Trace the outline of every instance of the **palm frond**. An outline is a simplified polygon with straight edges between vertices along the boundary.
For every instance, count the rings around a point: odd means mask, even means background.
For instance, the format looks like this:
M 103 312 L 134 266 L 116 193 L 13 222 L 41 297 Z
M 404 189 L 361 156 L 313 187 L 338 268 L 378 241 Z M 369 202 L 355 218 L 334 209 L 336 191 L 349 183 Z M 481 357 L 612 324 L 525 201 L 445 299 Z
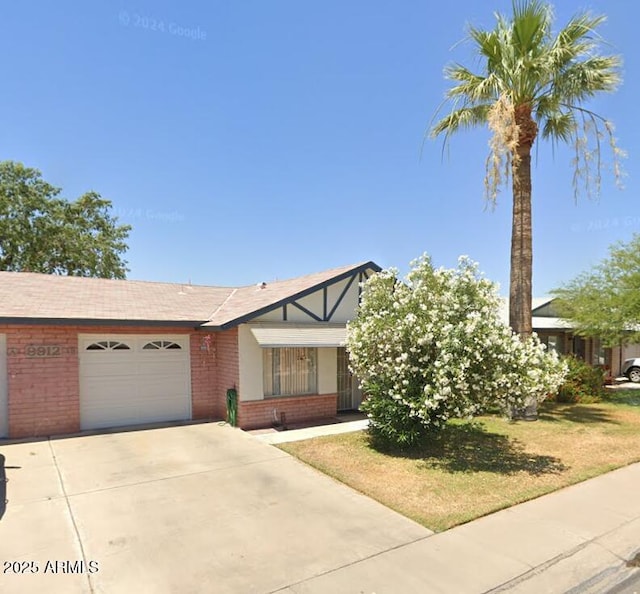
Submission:
M 549 49 L 549 59 L 551 70 L 560 70 L 576 59 L 592 54 L 598 47 L 598 38 L 595 31 L 607 18 L 603 16 L 591 16 L 588 12 L 574 16 L 568 23 L 557 35 Z
M 559 140 L 563 142 L 570 143 L 576 133 L 577 125 L 574 114 L 570 111 L 563 112 L 559 111 L 545 116 L 541 134 L 543 139 L 550 139 L 555 142 Z
M 606 19 L 586 12 L 577 14 L 556 34 L 552 31 L 554 19 L 551 5 L 545 0 L 512 0 L 513 13 L 507 17 L 497 13 L 493 30 L 483 30 L 472 26 L 468 28 L 468 35 L 480 59 L 480 66 L 475 72 L 460 64 L 449 65 L 444 74 L 452 83 L 447 92 L 445 101 L 450 103 L 451 111 L 431 127 L 430 135 L 434 137 L 444 133 L 446 146 L 449 135 L 466 128 L 489 123 L 491 109 L 498 108 L 501 102 L 512 107 L 515 113 L 530 114 L 537 124 L 537 128 L 529 126 L 529 135 L 522 135 L 532 144 L 537 134 L 554 142 L 571 143 L 576 151 L 575 167 L 577 178 L 582 177 L 598 191 L 600 180 L 599 171 L 601 164 L 601 138 L 608 137 L 613 152 L 616 180 L 620 174 L 618 160 L 623 154 L 617 146 L 608 122 L 585 108 L 584 103 L 599 92 L 613 91 L 620 82 L 621 59 L 614 55 L 606 55 L 601 51 L 603 43 L 596 30 Z M 501 135 L 496 136 L 494 128 L 511 129 L 500 118 L 491 129 L 498 141 L 492 149 L 493 156 L 515 155 L 519 147 L 508 144 L 500 145 Z M 519 137 L 517 133 L 503 136 L 517 142 Z M 527 121 L 518 121 L 517 130 L 522 130 Z
M 565 102 L 579 103 L 599 92 L 610 92 L 617 88 L 621 80 L 619 69 L 621 65 L 621 59 L 617 56 L 596 56 L 587 58 L 581 61 L 575 61 L 558 73 L 553 83 L 553 93 L 564 98 Z
M 434 138 L 447 131 L 447 136 L 460 130 L 486 124 L 488 112 L 491 106 L 488 104 L 479 104 L 481 105 L 467 106 L 452 111 L 446 116 L 437 122 L 431 129 L 430 136 Z
M 550 6 L 537 0 L 514 2 L 512 27 L 511 28 L 511 42 L 518 55 L 522 59 L 535 57 L 544 47 L 549 36 L 552 17 Z
M 490 31 L 480 30 L 470 26 L 468 31 L 469 37 L 474 42 L 481 57 L 485 58 L 487 63 L 487 73 L 494 71 L 503 61 L 502 54 L 504 47 L 499 35 L 498 30 Z
M 454 99 L 457 97 L 461 97 L 470 103 L 476 103 L 494 100 L 499 96 L 500 92 L 499 85 L 500 81 L 493 73 L 486 77 L 472 72 L 465 67 L 457 64 L 448 66 L 445 70 L 445 75 L 448 79 L 460 82 L 455 86 L 451 87 L 447 92 L 447 98 Z

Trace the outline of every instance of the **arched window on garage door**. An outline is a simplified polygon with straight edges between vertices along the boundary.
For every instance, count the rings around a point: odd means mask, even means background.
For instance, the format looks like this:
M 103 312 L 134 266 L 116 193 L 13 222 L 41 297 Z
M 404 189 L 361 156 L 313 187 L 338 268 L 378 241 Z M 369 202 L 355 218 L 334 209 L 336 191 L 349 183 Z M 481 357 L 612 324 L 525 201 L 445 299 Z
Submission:
M 127 350 L 131 350 L 131 347 L 126 343 L 118 341 L 98 341 L 88 345 L 85 350 L 90 351 L 110 351 Z
M 183 348 L 177 343 L 172 341 L 162 340 L 155 341 L 151 341 L 147 343 L 143 346 L 143 350 L 180 350 Z

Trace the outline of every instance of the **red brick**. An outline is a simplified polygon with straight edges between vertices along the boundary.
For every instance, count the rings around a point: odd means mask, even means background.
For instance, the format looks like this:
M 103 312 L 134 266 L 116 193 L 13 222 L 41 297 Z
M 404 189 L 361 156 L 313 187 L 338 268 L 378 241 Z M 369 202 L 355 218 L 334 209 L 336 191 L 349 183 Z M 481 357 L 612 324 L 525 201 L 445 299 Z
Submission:
M 77 326 L 0 325 L 0 333 L 7 334 L 7 364 L 9 396 L 9 435 L 13 438 L 52 435 L 80 431 L 78 333 L 105 334 L 176 334 L 189 335 L 191 367 L 192 418 L 197 419 L 221 419 L 226 417 L 226 394 L 228 389 L 239 387 L 238 328 L 219 332 L 207 332 L 175 327 Z M 337 394 L 277 398 L 260 401 L 239 403 L 239 425 L 244 428 L 270 426 L 273 422 L 273 410 L 285 413 L 289 423 L 334 416 L 336 412 Z M 60 358 L 27 358 L 24 352 L 25 347 L 32 344 L 58 344 L 66 350 Z M 23 352 L 11 354 L 12 348 Z
M 278 421 L 282 412 L 286 414 L 286 420 L 288 424 L 333 417 L 337 414 L 337 394 L 327 394 L 323 395 L 308 395 L 297 397 L 272 398 L 264 400 L 239 402 L 238 423 L 241 428 L 248 429 L 268 427 L 274 424 L 273 412 L 275 409 Z

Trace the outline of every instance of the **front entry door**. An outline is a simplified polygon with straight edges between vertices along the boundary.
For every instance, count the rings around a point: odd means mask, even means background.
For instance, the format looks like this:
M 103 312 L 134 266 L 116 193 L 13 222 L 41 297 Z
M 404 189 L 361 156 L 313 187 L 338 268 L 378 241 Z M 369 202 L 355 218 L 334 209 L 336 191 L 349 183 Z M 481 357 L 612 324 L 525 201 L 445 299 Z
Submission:
M 345 348 L 337 348 L 337 379 L 338 401 L 338 411 L 353 410 L 357 410 L 360 405 L 362 399 L 360 390 L 356 379 L 349 370 L 348 365 L 348 356 Z

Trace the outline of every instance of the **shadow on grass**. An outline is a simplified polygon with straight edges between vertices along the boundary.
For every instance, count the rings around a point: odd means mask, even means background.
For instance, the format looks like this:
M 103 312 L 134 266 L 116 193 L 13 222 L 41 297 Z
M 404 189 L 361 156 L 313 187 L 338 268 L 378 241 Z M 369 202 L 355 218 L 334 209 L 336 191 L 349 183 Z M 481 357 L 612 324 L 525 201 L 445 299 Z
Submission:
M 575 423 L 605 423 L 620 424 L 608 411 L 593 405 L 569 404 L 545 403 L 545 405 L 539 409 L 538 416 L 539 420 L 549 422 L 569 421 Z
M 623 404 L 636 407 L 640 406 L 640 390 L 636 389 L 629 389 L 625 390 L 607 390 L 603 399 L 605 401 L 614 404 Z
M 388 455 L 419 460 L 424 467 L 442 470 L 453 473 L 466 472 L 487 472 L 508 475 L 524 472 L 534 476 L 560 473 L 568 468 L 556 457 L 528 453 L 518 440 L 499 434 L 487 432 L 481 423 L 468 423 L 461 425 L 448 425 L 438 434 L 430 438 L 428 443 L 418 448 L 408 451 L 384 451 Z

